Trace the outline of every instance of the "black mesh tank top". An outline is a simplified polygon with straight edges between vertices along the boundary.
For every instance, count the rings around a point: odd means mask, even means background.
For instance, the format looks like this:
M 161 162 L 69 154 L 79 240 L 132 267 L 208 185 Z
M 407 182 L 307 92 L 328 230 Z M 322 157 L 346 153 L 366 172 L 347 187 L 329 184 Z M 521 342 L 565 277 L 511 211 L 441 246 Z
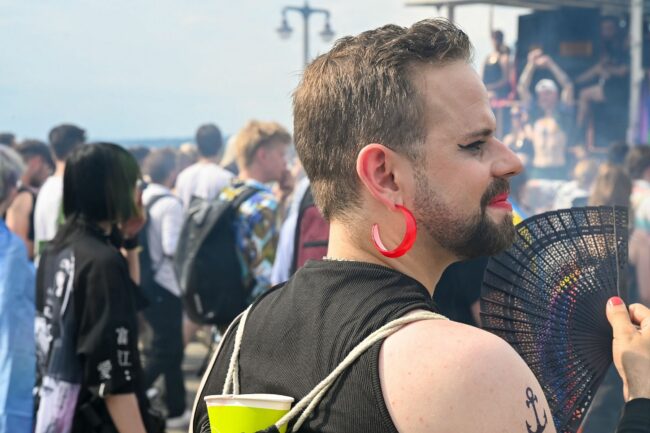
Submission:
M 309 261 L 282 287 L 268 292 L 255 305 L 249 316 L 244 333 L 240 355 L 240 379 L 241 393 L 268 393 L 292 396 L 297 402 L 329 374 L 358 343 L 383 325 L 415 309 L 434 311 L 431 296 L 419 282 L 390 268 L 361 262 Z M 311 416 L 301 427 L 300 432 L 339 433 L 377 432 L 397 433 L 382 396 L 378 367 L 378 357 L 382 342 L 378 342 L 367 351 L 337 380 Z M 210 433 L 203 396 L 221 394 L 234 342 L 234 331 L 224 341 L 222 350 L 205 383 L 193 421 L 193 433 Z

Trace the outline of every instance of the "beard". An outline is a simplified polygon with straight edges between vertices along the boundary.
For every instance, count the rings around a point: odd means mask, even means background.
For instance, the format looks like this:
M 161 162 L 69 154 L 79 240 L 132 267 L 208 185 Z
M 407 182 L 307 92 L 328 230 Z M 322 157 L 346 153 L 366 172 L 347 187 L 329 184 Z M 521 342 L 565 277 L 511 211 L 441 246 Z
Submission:
M 501 177 L 493 181 L 481 198 L 480 207 L 477 213 L 468 216 L 460 214 L 442 200 L 430 183 L 424 172 L 416 170 L 415 178 L 416 182 L 416 193 L 414 213 L 417 221 L 439 245 L 449 251 L 461 260 L 498 254 L 508 248 L 514 240 L 516 232 L 512 219 L 512 215 L 506 216 L 498 223 L 494 222 L 487 214 L 487 208 L 491 200 L 498 195 L 509 191 L 509 182 Z

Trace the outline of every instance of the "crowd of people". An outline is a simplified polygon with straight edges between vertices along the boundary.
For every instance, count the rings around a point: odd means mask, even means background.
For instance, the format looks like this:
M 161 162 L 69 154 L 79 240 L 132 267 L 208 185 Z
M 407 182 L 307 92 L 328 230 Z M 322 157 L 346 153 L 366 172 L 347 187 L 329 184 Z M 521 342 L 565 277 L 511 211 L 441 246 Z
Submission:
M 193 200 L 228 200 L 248 186 L 257 189 L 240 207 L 235 223 L 238 256 L 244 262 L 242 278 L 255 283 L 249 294 L 251 300 L 271 287 L 271 276 L 282 212 L 293 186 L 293 176 L 288 169 L 291 134 L 278 123 L 252 120 L 239 131 L 230 143 L 235 164 L 226 169 L 218 164 L 224 149 L 222 133 L 214 123 L 201 126 L 196 133 L 194 143 L 178 149 L 125 149 L 113 143 L 87 143 L 85 130 L 67 123 L 50 130 L 49 145 L 32 139 L 2 146 L 3 227 L 2 287 L 3 299 L 3 357 L 12 367 L 4 370 L 9 401 L 4 405 L 0 430 L 9 432 L 34 431 L 43 432 L 60 431 L 91 432 L 108 422 L 121 431 L 162 431 L 160 421 L 147 401 L 157 390 L 153 385 L 161 375 L 164 379 L 165 416 L 169 428 L 187 427 L 189 419 L 182 368 L 184 348 L 199 326 L 184 318 L 180 288 L 172 265 L 184 217 Z M 145 239 L 150 268 L 140 267 L 141 239 Z M 138 337 L 144 327 L 149 333 L 145 347 Z M 31 348 L 23 343 L 27 341 L 35 341 Z M 146 295 L 154 290 L 154 299 Z
M 629 206 L 631 213 L 629 294 L 625 301 L 650 305 L 650 146 L 614 143 L 602 154 L 575 140 L 585 135 L 591 104 L 605 100 L 610 78 L 627 74 L 617 43 L 608 42 L 600 64 L 578 81 L 600 76 L 601 84 L 583 88 L 574 102 L 574 83 L 550 56 L 533 49 L 517 83 L 518 98 L 512 99 L 511 60 L 501 32 L 493 33 L 495 50 L 485 62 L 484 87 L 469 64 L 472 46 L 464 33 L 444 20 L 425 20 L 408 29 L 390 25 L 343 40 L 308 67 L 294 97 L 294 136 L 278 122 L 250 120 L 226 142 L 216 124 L 200 125 L 192 142 L 175 149 L 124 148 L 114 143 L 86 143 L 86 130 L 68 123 L 51 129 L 47 143 L 0 134 L 0 361 L 0 433 L 156 432 L 189 426 L 197 433 L 210 432 L 205 406 L 198 405 L 192 420 L 181 367 L 185 348 L 200 327 L 184 314 L 183 293 L 174 262 L 185 221 L 199 202 L 230 202 L 252 189 L 235 210 L 232 233 L 248 304 L 256 303 L 247 321 L 240 361 L 242 388 L 247 392 L 266 392 L 303 397 L 367 335 L 391 320 L 422 310 L 443 314 L 456 321 L 424 320 L 410 325 L 362 355 L 308 423 L 310 431 L 422 432 L 444 420 L 444 431 L 474 431 L 513 430 L 530 416 L 521 396 L 528 389 L 548 414 L 548 406 L 533 374 L 506 344 L 476 329 L 481 279 L 487 257 L 507 248 L 514 235 L 512 219 L 496 199 L 510 192 L 516 219 L 552 209 L 588 205 Z M 606 309 L 619 343 L 615 364 L 626 385 L 626 400 L 645 404 L 650 392 L 637 377 L 650 372 L 624 357 L 631 350 L 649 359 L 648 310 L 637 304 L 627 312 L 616 299 Z M 234 340 L 229 333 L 223 341 L 228 350 L 211 361 L 200 396 L 221 393 Z M 502 143 L 495 137 L 496 127 L 489 102 L 509 99 L 510 128 Z M 401 214 L 413 221 L 409 241 L 391 252 L 383 245 L 397 245 L 403 234 Z M 150 401 L 162 376 L 164 414 L 153 409 Z M 315 230 L 326 238 L 313 243 L 300 237 Z M 538 69 L 548 70 L 553 77 L 532 82 Z M 308 262 L 297 274 L 305 256 L 325 259 Z M 469 405 L 483 416 L 466 417 Z M 289 279 L 281 291 L 270 288 Z M 429 374 L 449 369 L 449 375 Z
M 525 59 L 515 59 L 511 54 L 510 48 L 504 44 L 504 33 L 498 30 L 492 32 L 493 50 L 483 63 L 482 76 L 490 95 L 492 106 L 504 118 L 498 123 L 503 136 L 512 131 L 509 146 L 526 156 L 525 163 L 532 177 L 547 179 L 565 179 L 565 168 L 586 155 L 600 157 L 612 142 L 626 139 L 630 88 L 630 72 L 629 41 L 619 18 L 614 16 L 603 16 L 600 23 L 599 40 L 590 42 L 588 53 L 584 53 L 583 57 L 592 56 L 596 59 L 593 64 L 582 62 L 582 69 L 569 61 L 570 56 L 564 55 L 559 62 L 541 48 L 542 43 L 532 46 Z M 559 63 L 570 66 L 570 72 L 565 71 Z M 639 131 L 635 131 L 640 136 L 644 135 Z M 522 69 L 516 70 L 521 63 Z
M 599 40 L 594 42 L 595 63 L 571 77 L 553 58 L 538 47 L 533 47 L 528 53 L 521 71 L 516 71 L 516 63 L 509 48 L 504 42 L 504 33 L 498 30 L 492 33 L 493 50 L 484 61 L 482 77 L 488 91 L 491 105 L 502 119 L 500 126 L 504 144 L 517 154 L 525 168 L 523 177 L 513 183 L 516 196 L 517 210 L 525 217 L 550 210 L 589 205 L 615 205 L 632 207 L 635 220 L 631 227 L 642 228 L 633 235 L 631 257 L 637 268 L 637 275 L 631 278 L 631 298 L 646 302 L 650 301 L 650 281 L 645 274 L 650 265 L 647 243 L 638 240 L 646 223 L 640 220 L 647 211 L 639 210 L 639 204 L 648 197 L 648 175 L 644 165 L 649 157 L 647 145 L 626 144 L 627 111 L 629 104 L 629 79 L 630 73 L 629 42 L 618 17 L 604 16 L 600 20 Z

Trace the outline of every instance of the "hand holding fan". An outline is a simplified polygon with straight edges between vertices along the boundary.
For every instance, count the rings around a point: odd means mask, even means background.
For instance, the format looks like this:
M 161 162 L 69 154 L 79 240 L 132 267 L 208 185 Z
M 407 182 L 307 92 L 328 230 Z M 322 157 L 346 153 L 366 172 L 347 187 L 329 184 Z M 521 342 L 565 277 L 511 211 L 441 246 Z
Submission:
M 544 391 L 552 412 L 558 431 L 574 433 L 579 428 L 594 395 L 612 361 L 612 331 L 605 314 L 606 301 L 613 296 L 621 296 L 621 283 L 627 263 L 628 218 L 626 209 L 618 207 L 585 207 L 548 212 L 529 218 L 517 226 L 517 237 L 512 247 L 505 252 L 490 259 L 484 277 L 481 302 L 482 327 L 509 342 L 533 371 Z

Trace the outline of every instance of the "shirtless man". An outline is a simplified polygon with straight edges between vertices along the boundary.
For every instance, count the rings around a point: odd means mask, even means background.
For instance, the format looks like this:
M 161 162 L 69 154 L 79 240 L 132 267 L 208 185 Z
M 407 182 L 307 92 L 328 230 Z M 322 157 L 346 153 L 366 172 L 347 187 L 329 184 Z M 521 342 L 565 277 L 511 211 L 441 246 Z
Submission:
M 535 49 L 528 54 L 528 61 L 519 79 L 518 90 L 523 105 L 527 107 L 531 114 L 530 123 L 527 127 L 527 135 L 532 141 L 534 152 L 530 174 L 531 178 L 562 179 L 566 178 L 566 169 L 568 145 L 568 140 L 571 133 L 570 126 L 566 121 L 573 118 L 573 85 L 567 74 L 563 71 L 551 57 L 543 54 L 541 50 Z M 530 93 L 531 82 L 536 71 L 542 69 L 547 69 L 556 80 L 546 79 L 539 80 L 534 87 L 536 98 Z M 561 91 L 555 82 L 560 83 Z
M 443 269 L 459 259 L 493 254 L 506 248 L 514 238 L 511 209 L 507 201 L 508 179 L 523 169 L 517 156 L 494 136 L 496 124 L 484 85 L 470 64 L 471 44 L 464 33 L 446 20 L 425 20 L 407 28 L 387 26 L 339 41 L 332 50 L 316 59 L 307 69 L 294 97 L 294 129 L 297 151 L 312 184 L 315 201 L 331 224 L 327 260 L 307 262 L 281 289 L 268 292 L 253 306 L 246 323 L 239 359 L 241 393 L 273 393 L 302 398 L 366 336 L 388 322 L 420 310 L 435 310 L 430 298 Z M 423 320 L 406 326 L 369 349 L 341 375 L 299 431 L 327 433 L 370 432 L 376 433 L 527 432 L 526 422 L 538 433 L 555 433 L 549 407 L 540 386 L 530 369 L 505 341 L 480 329 L 445 320 Z M 627 372 L 634 371 L 634 378 L 628 381 L 628 398 L 650 397 L 650 326 L 641 333 L 634 328 L 622 304 L 608 309 L 615 323 L 615 354 Z M 221 393 L 234 341 L 232 331 L 224 339 L 222 350 L 208 369 L 196 399 L 191 432 L 210 432 L 203 396 Z M 404 238 L 404 206 L 417 221 L 417 237 L 413 245 L 389 259 L 371 238 L 373 223 L 378 224 L 382 243 L 392 249 Z M 640 306 L 634 308 L 635 323 L 650 324 L 649 311 Z

